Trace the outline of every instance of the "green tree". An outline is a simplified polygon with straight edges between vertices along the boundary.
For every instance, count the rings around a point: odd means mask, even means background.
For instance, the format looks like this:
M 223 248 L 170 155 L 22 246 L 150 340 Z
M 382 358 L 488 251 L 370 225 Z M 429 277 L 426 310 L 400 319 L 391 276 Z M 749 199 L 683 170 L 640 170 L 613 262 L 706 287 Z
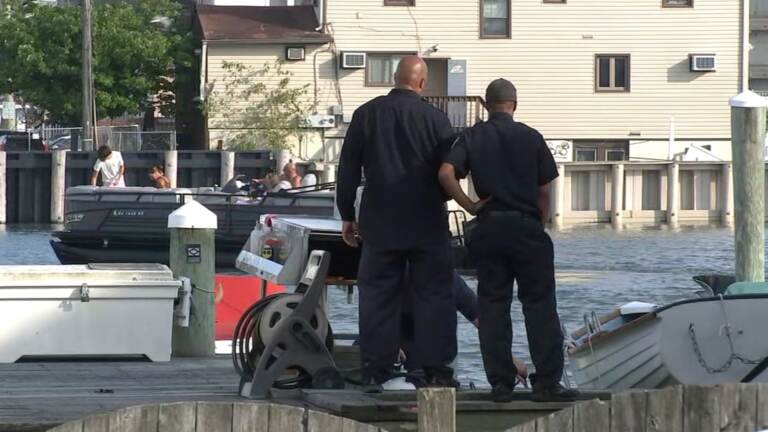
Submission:
M 292 73 L 283 69 L 283 63 L 278 61 L 273 63 L 266 63 L 260 68 L 249 66 L 236 62 L 223 62 L 224 75 L 223 79 L 214 81 L 205 107 L 210 129 L 223 129 L 231 131 L 229 137 L 229 148 L 235 150 L 247 150 L 269 148 L 278 150 L 291 148 L 291 139 L 302 140 L 304 135 L 307 116 L 315 110 L 315 106 L 307 100 L 309 85 L 299 86 L 291 85 Z
M 187 48 L 191 36 L 181 23 L 181 6 L 176 0 L 96 0 L 94 7 L 94 84 L 96 92 L 96 110 L 99 117 L 115 117 L 127 113 L 141 113 L 150 103 L 147 96 L 165 92 L 166 97 L 160 100 L 165 105 L 173 105 L 173 99 L 166 96 L 175 87 L 174 70 L 177 63 L 190 68 L 193 62 L 179 53 L 180 49 Z M 24 0 L 5 1 L 5 10 L 0 18 L 0 83 L 3 92 L 18 92 L 29 103 L 44 111 L 50 120 L 71 125 L 79 125 L 81 112 L 81 46 L 80 8 L 75 6 L 39 6 Z M 169 17 L 169 29 L 153 22 L 158 17 Z M 165 112 L 173 111 L 166 106 Z

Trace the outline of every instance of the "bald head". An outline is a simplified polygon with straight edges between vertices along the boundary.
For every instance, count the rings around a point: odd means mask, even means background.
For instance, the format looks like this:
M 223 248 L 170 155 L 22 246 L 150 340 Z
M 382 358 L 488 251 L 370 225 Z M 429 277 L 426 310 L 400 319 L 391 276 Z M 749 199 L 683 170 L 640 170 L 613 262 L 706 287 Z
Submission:
M 423 59 L 415 55 L 404 57 L 399 64 L 395 76 L 396 88 L 410 90 L 415 92 L 421 94 L 427 84 L 428 68 Z

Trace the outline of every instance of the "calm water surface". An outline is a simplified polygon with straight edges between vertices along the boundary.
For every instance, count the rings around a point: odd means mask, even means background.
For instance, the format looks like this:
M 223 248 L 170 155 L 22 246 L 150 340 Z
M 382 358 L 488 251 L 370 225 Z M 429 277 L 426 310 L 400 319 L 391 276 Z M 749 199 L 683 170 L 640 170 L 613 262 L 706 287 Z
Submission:
M 691 279 L 694 275 L 710 273 L 733 273 L 733 230 L 713 227 L 689 227 L 672 230 L 667 228 L 630 228 L 618 232 L 606 226 L 574 228 L 550 233 L 555 243 L 559 310 L 562 320 L 569 331 L 579 327 L 584 313 L 595 311 L 602 314 L 623 303 L 638 300 L 661 304 L 689 296 L 697 289 Z M 0 227 L 0 264 L 59 264 L 48 243 L 50 232 L 53 228 L 49 226 Z M 463 380 L 485 385 L 476 329 L 460 317 L 459 324 L 460 355 L 458 361 L 458 371 Z M 356 332 L 357 306 L 346 303 L 346 293 L 332 289 L 330 295 L 332 308 L 331 317 L 336 332 Z M 519 303 L 515 302 L 512 313 L 515 330 L 515 354 L 528 360 L 527 342 Z

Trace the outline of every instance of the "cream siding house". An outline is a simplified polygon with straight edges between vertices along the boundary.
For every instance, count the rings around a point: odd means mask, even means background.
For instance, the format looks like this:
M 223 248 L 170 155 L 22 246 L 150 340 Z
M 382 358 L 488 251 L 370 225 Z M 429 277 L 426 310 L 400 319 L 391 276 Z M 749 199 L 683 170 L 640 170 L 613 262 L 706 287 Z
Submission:
M 740 91 L 742 79 L 742 1 L 733 0 L 640 0 L 609 2 L 602 0 L 451 0 L 327 0 L 314 5 L 319 30 L 332 39 L 331 43 L 313 44 L 273 41 L 215 41 L 207 44 L 205 81 L 220 79 L 223 60 L 259 64 L 285 58 L 286 46 L 305 46 L 305 60 L 286 62 L 296 85 L 309 84 L 319 114 L 336 115 L 336 128 L 314 130 L 311 146 L 294 151 L 294 157 L 333 162 L 344 134 L 345 123 L 360 104 L 388 91 L 391 72 L 400 55 L 422 54 L 431 68 L 427 97 L 444 105 L 463 126 L 474 121 L 475 114 L 464 115 L 492 79 L 505 76 L 517 85 L 520 99 L 517 119 L 541 130 L 561 160 L 666 159 L 670 152 L 669 139 L 672 122 L 676 139 L 672 153 L 680 153 L 693 144 L 710 150 L 719 158 L 730 159 L 730 117 L 727 99 Z M 343 53 L 365 53 L 367 58 L 366 68 L 343 68 Z M 707 63 L 714 59 L 714 71 L 691 71 L 691 54 L 705 54 Z M 210 131 L 212 143 L 223 131 Z

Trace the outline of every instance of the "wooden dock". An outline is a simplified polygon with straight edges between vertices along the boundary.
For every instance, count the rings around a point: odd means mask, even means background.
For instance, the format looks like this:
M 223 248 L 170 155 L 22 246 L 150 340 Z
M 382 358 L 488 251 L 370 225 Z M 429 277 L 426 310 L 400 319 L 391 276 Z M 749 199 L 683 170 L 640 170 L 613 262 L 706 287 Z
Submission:
M 6 364 L 0 365 L 0 432 L 32 432 L 43 431 L 63 423 L 101 413 L 132 406 L 184 401 L 245 402 L 238 394 L 239 379 L 228 356 L 209 359 L 175 359 L 168 363 L 130 362 L 55 362 Z M 377 396 L 364 395 L 356 391 L 334 391 L 306 390 L 291 392 L 282 392 L 276 395 L 275 402 L 317 410 L 381 427 L 391 432 L 416 430 L 416 392 L 387 392 Z M 490 401 L 487 391 L 460 391 L 457 400 L 457 423 L 459 431 L 501 431 L 535 418 L 566 408 L 569 404 L 544 404 L 529 402 L 525 393 L 520 393 L 518 400 L 508 404 L 497 404 Z M 608 398 L 606 393 L 587 396 Z

